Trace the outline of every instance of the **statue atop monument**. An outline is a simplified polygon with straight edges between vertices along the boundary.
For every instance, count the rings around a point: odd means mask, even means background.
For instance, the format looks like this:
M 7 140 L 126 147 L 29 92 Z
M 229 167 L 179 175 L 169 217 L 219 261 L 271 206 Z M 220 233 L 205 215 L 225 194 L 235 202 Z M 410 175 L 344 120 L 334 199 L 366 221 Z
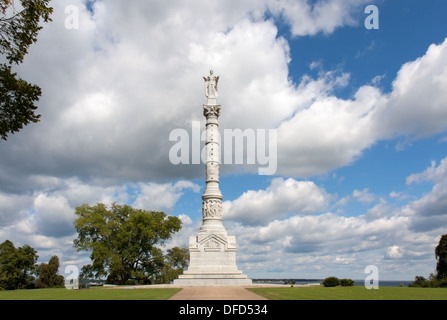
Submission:
M 216 99 L 218 96 L 218 86 L 219 76 L 215 76 L 213 70 L 210 70 L 210 75 L 202 78 L 205 80 L 205 94 L 208 99 Z

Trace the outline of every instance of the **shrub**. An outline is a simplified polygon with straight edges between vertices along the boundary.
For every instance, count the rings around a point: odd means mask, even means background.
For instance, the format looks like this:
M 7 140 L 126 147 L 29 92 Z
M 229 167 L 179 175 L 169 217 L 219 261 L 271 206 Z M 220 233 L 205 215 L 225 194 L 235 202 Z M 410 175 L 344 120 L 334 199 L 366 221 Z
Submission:
M 125 284 L 128 285 L 136 285 L 136 280 L 134 279 L 128 279 Z
M 341 279 L 340 281 L 340 285 L 343 286 L 352 286 L 354 285 L 354 281 L 351 279 Z
M 325 279 L 324 278 L 322 285 L 323 283 L 324 287 L 334 287 L 339 285 L 340 284 L 340 280 L 336 277 L 329 277 Z

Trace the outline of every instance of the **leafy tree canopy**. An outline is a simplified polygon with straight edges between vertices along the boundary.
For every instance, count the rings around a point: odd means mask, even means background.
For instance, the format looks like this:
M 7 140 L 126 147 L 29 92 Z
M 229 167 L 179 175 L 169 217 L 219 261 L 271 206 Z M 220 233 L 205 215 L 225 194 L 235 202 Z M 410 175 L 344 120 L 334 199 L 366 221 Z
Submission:
M 77 217 L 74 223 L 79 236 L 74 241 L 74 246 L 80 251 L 91 251 L 92 265 L 86 266 L 82 269 L 84 275 L 93 275 L 97 278 L 107 277 L 108 281 L 117 284 L 124 284 L 130 279 L 134 279 L 142 283 L 150 282 L 163 268 L 165 264 L 163 254 L 160 248 L 173 234 L 181 229 L 181 221 L 178 217 L 168 216 L 162 212 L 135 209 L 129 206 L 113 204 L 109 210 L 104 204 L 100 203 L 94 206 L 84 205 L 77 207 L 75 213 Z
M 0 0 L 0 53 L 6 58 L 7 62 L 0 64 L 0 139 L 7 140 L 8 134 L 17 132 L 30 123 L 39 121 L 41 115 L 35 114 L 37 107 L 35 104 L 39 99 L 41 95 L 41 90 L 37 85 L 33 85 L 18 77 L 16 73 L 12 72 L 12 65 L 22 63 L 25 56 L 28 52 L 29 47 L 36 42 L 38 33 L 42 28 L 39 21 L 49 22 L 51 20 L 50 16 L 53 10 L 49 5 L 50 0 L 20 0 L 20 3 L 10 0 Z
M 447 234 L 442 235 L 436 248 L 435 249 L 435 258 L 437 259 L 436 272 L 435 274 L 431 273 L 428 279 L 427 279 L 422 276 L 416 276 L 414 282 L 408 285 L 411 287 L 447 287 Z
M 183 274 L 184 269 L 188 266 L 189 258 L 189 252 L 188 248 L 183 248 L 176 247 L 167 250 L 167 254 L 165 257 L 165 263 L 160 273 L 155 279 L 155 283 L 169 283 L 172 279 L 176 279 L 179 275 Z
M 52 256 L 48 263 L 41 263 L 37 268 L 36 274 L 38 275 L 38 279 L 36 281 L 36 288 L 45 288 L 64 287 L 64 278 L 62 275 L 58 275 L 59 267 L 60 263 L 59 262 L 59 258 L 56 256 Z
M 12 242 L 7 240 L 0 245 L 0 289 L 12 290 L 30 287 L 34 280 L 33 274 L 36 269 L 36 262 L 38 258 L 37 252 L 33 248 L 28 245 L 16 248 Z

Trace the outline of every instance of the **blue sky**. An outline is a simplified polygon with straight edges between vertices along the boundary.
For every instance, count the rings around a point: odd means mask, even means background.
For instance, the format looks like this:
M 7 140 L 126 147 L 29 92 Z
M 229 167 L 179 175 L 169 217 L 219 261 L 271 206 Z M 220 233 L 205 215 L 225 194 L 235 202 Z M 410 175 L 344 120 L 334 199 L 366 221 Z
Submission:
M 189 164 L 174 165 L 169 161 L 170 133 L 177 129 L 191 131 L 192 121 L 200 121 L 204 130 L 202 106 L 205 101 L 202 78 L 212 68 L 220 77 L 221 129 L 278 130 L 277 170 L 274 175 L 258 175 L 257 166 L 223 164 L 220 186 L 224 197 L 224 223 L 229 234 L 237 237 L 239 268 L 251 278 L 324 278 L 331 275 L 363 280 L 365 266 L 377 265 L 382 280 L 411 280 L 417 275 L 428 276 L 435 268 L 434 249 L 441 235 L 447 233 L 447 147 L 447 39 L 445 16 L 447 5 L 444 1 L 389 0 L 371 1 L 345 0 L 309 1 L 305 0 L 219 1 L 141 1 L 130 6 L 121 1 L 54 1 L 53 23 L 45 25 L 24 63 L 15 71 L 44 90 L 38 107 L 43 121 L 29 126 L 0 144 L 0 242 L 9 239 L 17 245 L 29 244 L 37 250 L 43 262 L 56 253 L 64 266 L 89 264 L 88 254 L 76 252 L 71 243 L 77 235 L 72 225 L 74 208 L 84 203 L 125 203 L 148 210 L 161 210 L 181 218 L 184 226 L 167 246 L 186 246 L 201 224 L 201 198 L 204 188 L 204 166 Z M 366 5 L 376 5 L 379 11 L 379 29 L 365 29 Z M 69 23 L 77 18 L 77 28 Z

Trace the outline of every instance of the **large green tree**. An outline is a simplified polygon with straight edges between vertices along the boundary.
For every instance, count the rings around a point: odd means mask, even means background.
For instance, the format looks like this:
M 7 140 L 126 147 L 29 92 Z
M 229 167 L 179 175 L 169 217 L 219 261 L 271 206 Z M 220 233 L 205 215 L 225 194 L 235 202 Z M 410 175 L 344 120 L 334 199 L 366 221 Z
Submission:
M 154 277 L 161 272 L 165 263 L 163 253 L 160 247 L 176 232 L 181 229 L 181 221 L 178 217 L 168 216 L 162 212 L 141 210 L 125 205 L 113 204 L 109 210 L 104 204 L 100 203 L 94 206 L 84 205 L 77 207 L 75 213 L 77 217 L 74 222 L 78 235 L 74 242 L 74 246 L 80 251 L 91 251 L 92 264 L 83 268 L 83 274 L 93 275 L 97 278 L 106 277 L 108 281 L 117 284 L 124 284 L 131 279 L 144 283 L 153 282 Z
M 8 134 L 17 132 L 25 126 L 32 122 L 38 122 L 41 116 L 35 113 L 38 107 L 35 104 L 39 99 L 41 95 L 41 89 L 37 85 L 33 85 L 20 78 L 12 70 L 12 65 L 17 65 L 23 62 L 24 57 L 28 52 L 29 47 L 37 41 L 37 36 L 42 27 L 40 23 L 42 21 L 47 22 L 51 21 L 50 16 L 53 10 L 49 5 L 50 0 L 22 0 L 18 1 L 8 0 L 0 0 L 0 52 L 7 62 L 0 64 L 0 139 L 7 140 Z
M 35 278 L 31 275 L 36 271 L 36 262 L 38 258 L 37 252 L 33 248 L 28 245 L 16 248 L 12 242 L 7 240 L 0 245 L 0 289 L 12 290 L 17 289 L 21 289 L 29 287 L 33 284 Z
M 443 235 L 442 235 L 439 241 L 438 245 L 435 249 L 435 256 L 438 261 L 437 263 L 436 270 L 437 272 L 436 277 L 438 280 L 445 279 L 447 278 L 447 234 Z

